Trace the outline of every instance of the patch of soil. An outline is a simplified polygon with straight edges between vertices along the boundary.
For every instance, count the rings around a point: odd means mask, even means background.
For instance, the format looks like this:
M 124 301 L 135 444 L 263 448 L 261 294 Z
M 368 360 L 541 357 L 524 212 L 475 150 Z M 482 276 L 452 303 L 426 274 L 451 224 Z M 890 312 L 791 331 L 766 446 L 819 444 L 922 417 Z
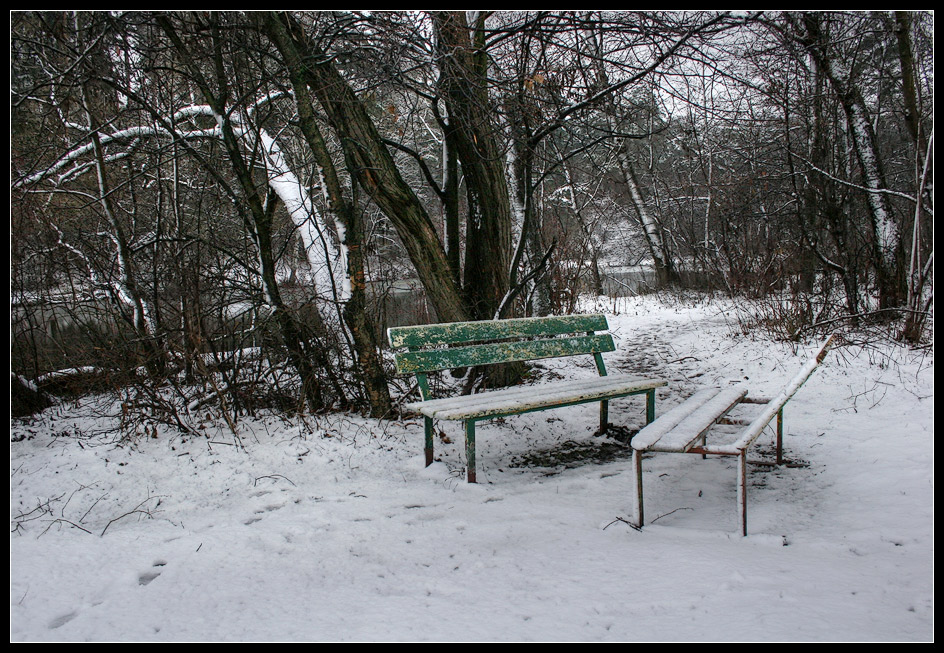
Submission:
M 590 464 L 601 464 L 629 458 L 632 454 L 632 448 L 629 444 L 629 440 L 635 432 L 624 428 L 611 426 L 608 433 L 613 439 L 579 442 L 568 440 L 553 448 L 526 454 L 511 460 L 510 467 L 517 468 L 533 468 L 568 469 Z M 625 431 L 625 439 L 619 438 L 612 432 L 617 429 Z

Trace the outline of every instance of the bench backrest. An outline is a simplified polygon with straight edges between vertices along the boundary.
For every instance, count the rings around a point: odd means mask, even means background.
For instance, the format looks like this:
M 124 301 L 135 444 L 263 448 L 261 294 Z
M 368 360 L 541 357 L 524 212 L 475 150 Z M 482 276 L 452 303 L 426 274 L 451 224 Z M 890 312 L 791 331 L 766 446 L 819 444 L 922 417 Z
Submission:
M 524 318 L 488 321 L 462 322 L 389 328 L 387 337 L 394 349 L 406 348 L 407 351 L 396 354 L 395 363 L 397 374 L 417 374 L 425 401 L 427 397 L 425 378 L 427 372 L 492 364 L 591 354 L 595 357 L 599 375 L 607 375 L 601 353 L 615 351 L 614 338 L 608 333 L 595 333 L 609 329 L 605 315 L 572 315 L 537 318 Z

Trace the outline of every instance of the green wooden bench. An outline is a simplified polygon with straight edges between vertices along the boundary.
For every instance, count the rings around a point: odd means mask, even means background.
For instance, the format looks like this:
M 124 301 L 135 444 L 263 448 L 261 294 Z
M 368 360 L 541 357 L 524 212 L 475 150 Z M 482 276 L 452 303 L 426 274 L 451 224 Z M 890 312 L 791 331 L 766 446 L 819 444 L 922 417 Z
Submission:
M 643 393 L 647 395 L 646 424 L 653 422 L 655 410 L 655 388 L 666 385 L 665 381 L 628 375 L 607 375 L 602 353 L 615 351 L 613 337 L 607 332 L 608 326 L 605 315 L 574 315 L 397 327 L 388 329 L 388 337 L 392 348 L 405 350 L 395 355 L 396 371 L 401 374 L 415 374 L 422 401 L 406 404 L 405 408 L 423 415 L 425 422 L 425 453 L 427 466 L 433 462 L 433 419 L 463 421 L 465 429 L 468 483 L 476 482 L 475 453 L 475 426 L 478 421 L 591 402 L 600 402 L 600 432 L 608 428 L 608 400 Z M 519 386 L 459 396 L 432 398 L 427 377 L 429 372 L 494 364 L 592 354 L 599 377 Z
M 771 399 L 749 398 L 747 389 L 739 386 L 724 388 L 704 388 L 639 431 L 632 440 L 635 481 L 634 521 L 637 527 L 643 527 L 642 455 L 647 452 L 689 453 L 705 455 L 737 456 L 739 461 L 737 487 L 739 520 L 742 536 L 747 534 L 746 470 L 748 449 L 763 432 L 769 423 L 776 417 L 776 463 L 782 464 L 783 414 L 784 406 L 821 363 L 835 336 L 830 336 L 781 393 Z M 724 421 L 743 426 L 732 443 L 707 443 L 707 434 L 713 426 Z M 750 421 L 729 421 L 725 419 L 729 412 L 741 403 L 761 404 L 764 408 Z

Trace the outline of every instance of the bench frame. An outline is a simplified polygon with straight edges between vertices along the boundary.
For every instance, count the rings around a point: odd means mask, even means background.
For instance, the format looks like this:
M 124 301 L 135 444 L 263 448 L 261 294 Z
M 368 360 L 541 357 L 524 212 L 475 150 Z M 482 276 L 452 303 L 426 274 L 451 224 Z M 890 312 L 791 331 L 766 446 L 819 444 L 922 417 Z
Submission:
M 389 328 L 388 338 L 393 348 L 407 350 L 394 356 L 398 374 L 415 374 L 422 401 L 406 404 L 404 408 L 424 415 L 425 457 L 427 467 L 433 462 L 433 420 L 437 418 L 464 422 L 468 483 L 476 483 L 475 426 L 480 421 L 592 402 L 600 402 L 600 433 L 606 432 L 608 425 L 610 399 L 646 393 L 646 424 L 655 420 L 655 388 L 667 385 L 666 381 L 625 375 L 608 375 L 601 353 L 615 351 L 615 344 L 610 333 L 596 333 L 608 330 L 606 316 L 597 314 L 450 323 Z M 427 376 L 429 372 L 493 364 L 563 357 L 592 354 L 599 375 L 597 379 L 546 383 L 533 386 L 521 386 L 444 399 L 432 399 Z
M 633 466 L 635 478 L 635 495 L 633 507 L 634 524 L 641 529 L 644 520 L 642 472 L 642 457 L 645 452 L 689 453 L 705 455 L 738 456 L 737 501 L 741 535 L 747 536 L 747 450 L 764 431 L 769 423 L 776 417 L 776 465 L 783 464 L 783 410 L 785 405 L 812 374 L 822 361 L 834 339 L 832 334 L 778 396 L 771 399 L 748 398 L 746 389 L 735 387 L 720 389 L 703 389 L 644 428 L 633 439 Z M 758 415 L 738 434 L 733 444 L 707 444 L 707 433 L 715 424 L 726 422 L 725 416 L 739 403 L 752 403 L 765 405 Z

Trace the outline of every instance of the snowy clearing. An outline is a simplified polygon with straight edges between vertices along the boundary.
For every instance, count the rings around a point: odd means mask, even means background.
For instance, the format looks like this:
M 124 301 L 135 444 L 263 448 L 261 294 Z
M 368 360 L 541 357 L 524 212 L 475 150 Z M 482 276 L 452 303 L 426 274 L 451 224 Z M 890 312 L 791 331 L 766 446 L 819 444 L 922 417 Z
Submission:
M 598 424 L 596 404 L 535 413 L 479 425 L 477 485 L 465 484 L 461 424 L 438 422 L 437 463 L 423 467 L 421 419 L 383 423 L 346 414 L 303 419 L 241 418 L 239 448 L 222 420 L 208 419 L 205 439 L 186 439 L 169 429 L 130 444 L 115 444 L 115 419 L 95 415 L 117 410 L 97 398 L 59 405 L 30 420 L 11 423 L 11 641 L 933 641 L 933 355 L 897 348 L 839 346 L 785 408 L 785 454 L 794 466 L 750 467 L 748 537 L 737 535 L 734 459 L 658 454 L 645 460 L 646 525 L 640 532 L 630 527 L 633 476 L 629 445 L 591 435 Z M 817 343 L 792 346 L 741 334 L 721 302 L 686 302 L 652 296 L 589 304 L 585 310 L 607 312 L 619 350 L 605 357 L 610 371 L 663 376 L 670 385 L 657 391 L 657 416 L 703 386 L 745 383 L 752 394 L 772 396 L 794 375 Z M 638 429 L 644 421 L 644 396 L 611 402 L 611 422 Z M 575 378 L 597 374 L 591 357 L 542 363 L 545 373 Z M 769 431 L 753 457 L 771 451 Z

